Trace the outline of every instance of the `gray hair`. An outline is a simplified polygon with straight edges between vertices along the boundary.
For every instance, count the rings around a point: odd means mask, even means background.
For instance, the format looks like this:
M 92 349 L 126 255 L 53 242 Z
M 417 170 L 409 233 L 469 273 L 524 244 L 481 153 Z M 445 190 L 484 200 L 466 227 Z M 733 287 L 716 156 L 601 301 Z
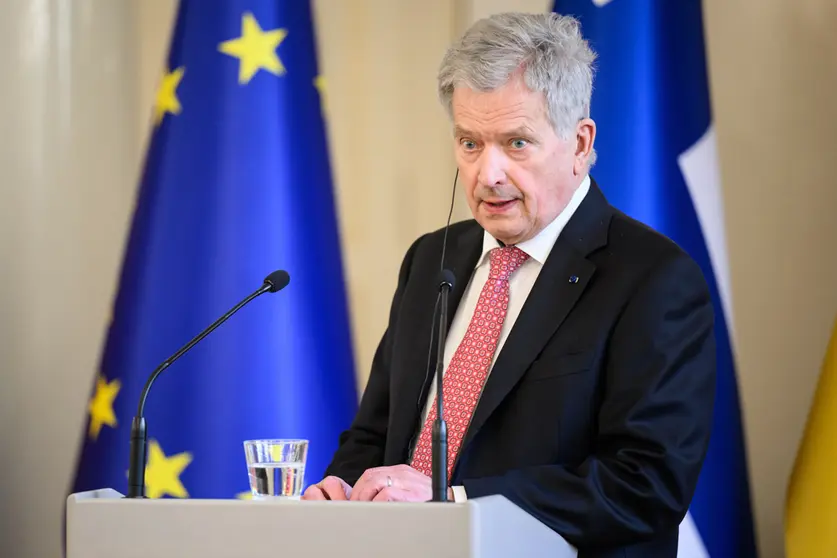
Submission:
M 557 134 L 565 140 L 572 138 L 578 120 L 589 117 L 594 69 L 595 54 L 581 35 L 579 22 L 573 17 L 554 14 L 502 13 L 478 21 L 445 54 L 438 75 L 438 96 L 452 118 L 452 99 L 454 88 L 461 85 L 479 91 L 490 91 L 505 85 L 515 71 L 522 69 L 524 82 L 531 91 L 544 93 L 548 116 Z M 595 152 L 591 152 L 589 166 L 595 162 Z

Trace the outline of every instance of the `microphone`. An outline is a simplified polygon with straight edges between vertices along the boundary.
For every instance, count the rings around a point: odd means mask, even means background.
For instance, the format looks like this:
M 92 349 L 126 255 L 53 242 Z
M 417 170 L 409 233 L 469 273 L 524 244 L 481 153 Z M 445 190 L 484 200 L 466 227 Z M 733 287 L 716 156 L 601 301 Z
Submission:
M 174 362 L 210 333 L 223 323 L 236 312 L 255 298 L 265 293 L 274 293 L 280 291 L 288 285 L 290 280 L 289 274 L 283 270 L 277 270 L 267 276 L 264 280 L 262 286 L 240 302 L 161 364 L 154 370 L 148 379 L 140 395 L 137 414 L 132 421 L 130 440 L 130 456 L 127 498 L 144 498 L 146 454 L 147 446 L 147 433 L 144 409 L 147 396 L 151 386 L 159 375 Z
M 445 228 L 441 255 L 438 293 L 434 310 L 434 319 L 436 315 L 436 309 L 441 306 L 439 316 L 439 333 L 437 351 L 436 374 L 437 395 L 436 399 L 437 415 L 433 425 L 431 444 L 431 452 L 432 462 L 431 467 L 432 501 L 437 502 L 444 502 L 448 501 L 447 484 L 447 430 L 443 415 L 443 384 L 444 348 L 447 335 L 448 296 L 455 283 L 454 273 L 444 267 L 448 232 L 455 202 L 455 193 L 459 170 L 457 167 L 452 189 L 450 208 Z M 431 326 L 430 344 L 428 351 L 427 375 L 430 371 L 430 357 L 434 333 L 435 322 Z
M 436 397 L 437 411 L 432 431 L 432 465 L 431 469 L 433 501 L 440 502 L 447 501 L 447 435 L 446 424 L 443 418 L 443 384 L 444 348 L 447 332 L 448 296 L 455 283 L 455 278 L 452 272 L 444 268 L 440 274 L 439 291 L 441 300 L 436 370 L 437 398 Z

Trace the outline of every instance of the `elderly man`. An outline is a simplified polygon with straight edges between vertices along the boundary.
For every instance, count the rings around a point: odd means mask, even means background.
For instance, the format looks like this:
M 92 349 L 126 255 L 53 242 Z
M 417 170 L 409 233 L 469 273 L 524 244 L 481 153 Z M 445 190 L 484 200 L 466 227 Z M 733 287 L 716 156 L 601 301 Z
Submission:
M 596 125 L 589 117 L 594 57 L 573 19 L 556 15 L 502 14 L 478 22 L 446 53 L 439 74 L 439 94 L 452 119 L 455 151 L 461 182 L 474 218 L 449 227 L 445 263 L 457 278 L 450 305 L 452 318 L 444 349 L 445 417 L 448 425 L 450 496 L 455 501 L 499 493 L 559 533 L 579 549 L 580 556 L 676 556 L 679 524 L 688 510 L 709 441 L 715 386 L 714 315 L 707 286 L 697 265 L 675 243 L 611 207 L 588 172 L 593 163 Z M 304 499 L 395 501 L 431 500 L 431 429 L 435 414 L 436 385 L 427 360 L 445 231 L 441 230 L 417 238 L 403 259 L 387 328 L 377 351 L 359 412 L 342 439 L 324 480 L 308 488 Z

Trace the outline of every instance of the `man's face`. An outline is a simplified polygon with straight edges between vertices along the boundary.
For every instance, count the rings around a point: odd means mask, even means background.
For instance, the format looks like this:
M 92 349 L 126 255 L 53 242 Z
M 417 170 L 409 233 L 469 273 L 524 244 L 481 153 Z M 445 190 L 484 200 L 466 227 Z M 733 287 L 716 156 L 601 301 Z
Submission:
M 515 77 L 503 87 L 490 92 L 478 92 L 461 86 L 455 89 L 452 101 L 456 158 L 467 200 L 474 217 L 486 231 L 505 244 L 517 244 L 535 236 L 561 212 L 582 180 L 595 131 L 593 122 L 587 118 L 578 124 L 578 136 L 565 141 L 556 134 L 548 118 L 543 94 L 530 92 L 520 77 Z

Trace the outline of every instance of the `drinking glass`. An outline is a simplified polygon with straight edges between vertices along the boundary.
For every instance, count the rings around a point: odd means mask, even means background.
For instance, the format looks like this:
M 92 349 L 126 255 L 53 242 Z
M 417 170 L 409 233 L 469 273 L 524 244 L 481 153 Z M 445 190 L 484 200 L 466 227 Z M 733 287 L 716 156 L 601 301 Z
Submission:
M 305 466 L 309 441 L 302 439 L 266 439 L 264 440 L 248 440 L 244 442 L 245 453 L 252 496 L 254 500 L 275 499 L 298 500 L 301 496 L 304 479 Z

